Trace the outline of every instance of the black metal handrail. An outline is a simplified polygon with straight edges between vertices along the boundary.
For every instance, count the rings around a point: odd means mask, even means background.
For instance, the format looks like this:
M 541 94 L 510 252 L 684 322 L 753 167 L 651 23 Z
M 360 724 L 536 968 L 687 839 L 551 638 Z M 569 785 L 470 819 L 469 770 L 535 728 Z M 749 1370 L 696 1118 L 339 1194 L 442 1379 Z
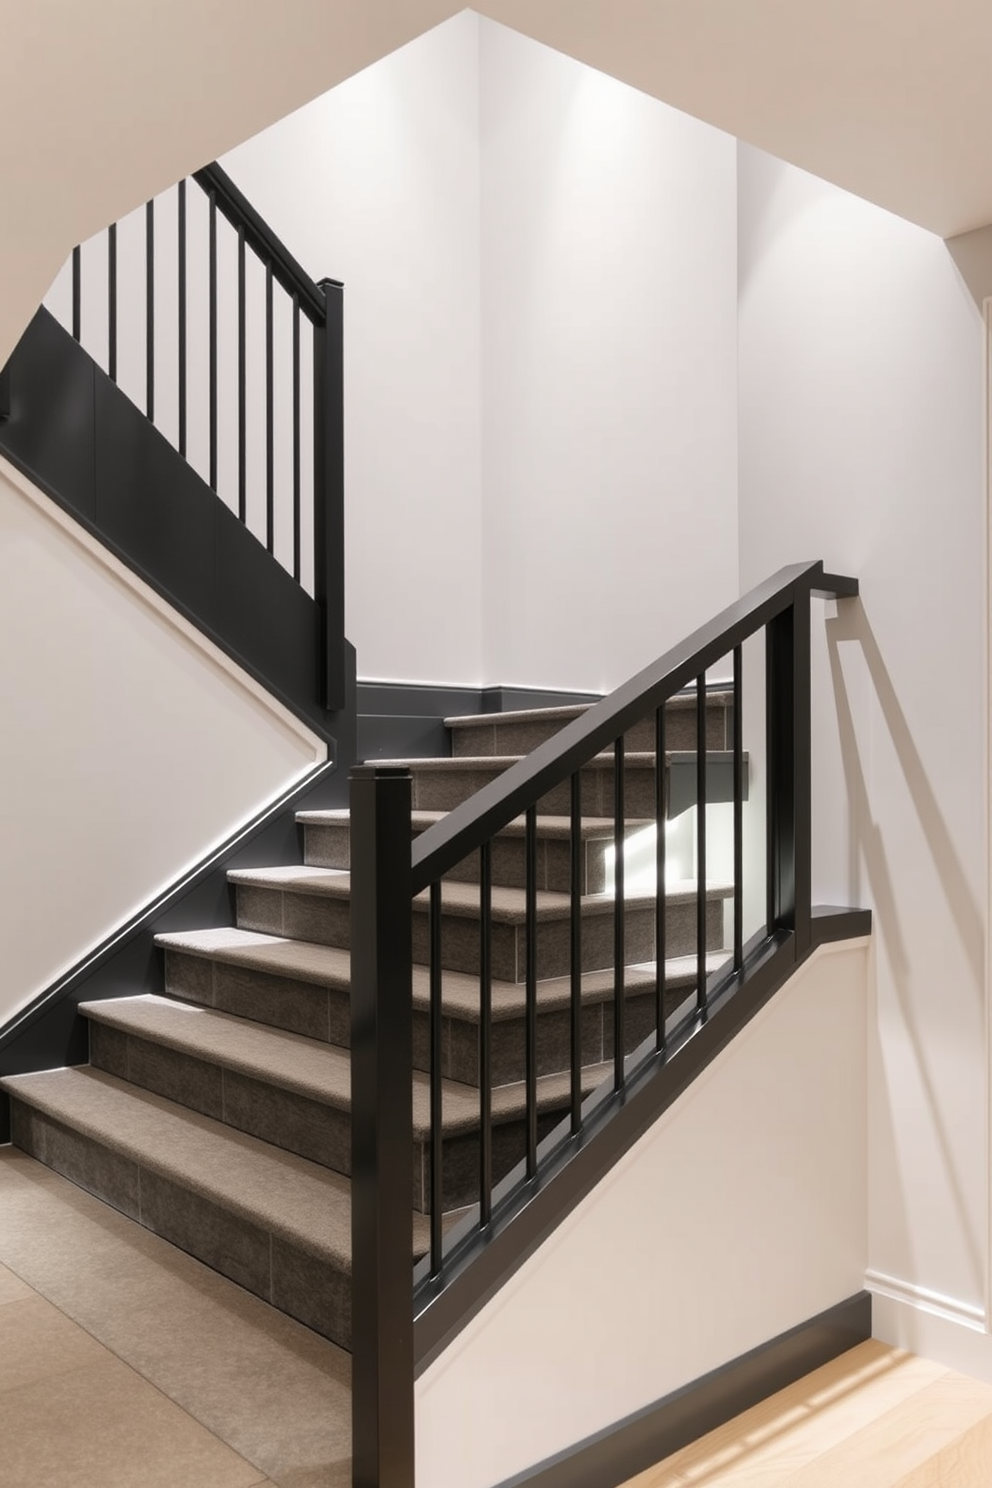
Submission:
M 615 1117 L 629 1140 L 645 1083 L 673 1068 L 675 1084 L 692 1077 L 691 1049 L 712 1058 L 711 1020 L 730 1037 L 743 1016 L 738 995 L 744 988 L 772 990 L 812 949 L 811 840 L 810 596 L 856 596 L 857 581 L 825 573 L 821 561 L 782 569 L 412 840 L 410 772 L 367 765 L 354 772 L 352 790 L 353 1293 L 355 1488 L 392 1488 L 412 1482 L 412 1385 L 415 1356 L 425 1362 L 453 1335 L 460 1299 L 445 1309 L 447 1298 L 460 1292 L 479 1305 L 506 1273 L 518 1219 L 520 1256 L 540 1240 L 533 1213 L 547 1228 L 554 1205 L 550 1181 L 585 1163 L 584 1183 L 601 1168 L 595 1150 Z M 480 926 L 478 954 L 479 1184 L 475 1208 L 445 1237 L 442 1110 L 444 1005 L 442 956 L 445 874 L 476 859 Z M 523 819 L 522 899 L 524 1044 L 524 1153 L 517 1166 L 494 1182 L 491 1096 L 494 960 L 493 837 Z M 537 835 L 539 803 L 550 798 L 569 824 L 570 862 L 568 895 L 570 1088 L 568 1115 L 541 1142 L 538 1115 L 538 936 Z M 612 1078 L 587 1095 L 582 1057 L 583 919 L 589 900 L 582 869 L 583 770 L 595 762 L 611 776 L 615 860 L 612 902 Z M 667 705 L 691 683 L 696 733 L 696 847 L 694 996 L 691 1011 L 667 1015 L 665 827 L 668 800 Z M 628 916 L 641 905 L 624 886 L 628 731 L 653 718 L 653 752 L 632 762 L 654 770 L 655 875 L 653 897 L 654 1031 L 633 1050 L 626 1025 Z M 733 926 L 729 956 L 712 969 L 707 881 L 707 671 L 732 656 Z M 764 927 L 745 944 L 743 930 L 743 802 L 742 645 L 761 630 L 765 635 L 766 855 L 767 909 Z M 414 908 L 427 922 L 419 940 L 428 960 L 429 1247 L 410 1282 L 412 1119 L 408 1068 L 412 1041 L 412 928 Z M 643 925 L 634 961 L 645 961 Z
M 189 180 L 203 193 L 208 203 L 207 261 L 204 267 L 207 303 L 206 480 L 217 493 L 220 446 L 218 392 L 219 332 L 218 215 L 233 228 L 237 236 L 237 516 L 253 532 L 248 510 L 248 254 L 252 253 L 264 272 L 264 380 L 265 492 L 264 519 L 255 535 L 275 556 L 276 509 L 276 428 L 275 293 L 286 296 L 292 325 L 291 386 L 285 399 L 291 410 L 292 559 L 285 565 L 302 584 L 303 506 L 310 503 L 313 538 L 313 596 L 319 610 L 319 697 L 324 708 L 341 708 L 345 691 L 343 493 L 343 285 L 329 277 L 316 284 L 223 169 L 213 162 L 176 185 L 177 435 L 173 443 L 181 456 L 188 459 L 190 237 L 187 206 Z M 128 315 L 142 314 L 145 328 L 144 413 L 163 432 L 156 399 L 156 338 L 163 324 L 156 298 L 156 248 L 159 241 L 156 208 L 158 198 L 146 204 L 144 216 L 144 306 L 125 305 Z M 106 370 L 112 381 L 118 381 L 118 336 L 122 310 L 118 270 L 118 227 L 116 223 L 107 228 Z M 312 488 L 304 492 L 301 319 L 311 326 L 313 419 Z M 83 344 L 84 310 L 83 250 L 76 246 L 71 257 L 71 333 Z

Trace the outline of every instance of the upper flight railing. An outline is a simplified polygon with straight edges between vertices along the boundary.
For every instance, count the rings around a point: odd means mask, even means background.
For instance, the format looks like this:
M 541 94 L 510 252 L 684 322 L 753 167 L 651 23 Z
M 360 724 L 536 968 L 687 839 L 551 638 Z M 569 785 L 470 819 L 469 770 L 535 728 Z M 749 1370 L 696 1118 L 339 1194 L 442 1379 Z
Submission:
M 112 224 L 102 237 L 72 251 L 67 329 L 103 367 L 266 548 L 312 594 L 320 610 L 322 704 L 339 708 L 344 697 L 344 645 L 342 285 L 331 279 L 314 282 L 222 168 L 214 162 L 144 206 L 139 245 L 137 221 L 127 219 L 127 253 L 122 252 L 123 224 Z
M 815 943 L 811 890 L 810 600 L 813 593 L 842 597 L 857 595 L 857 581 L 824 573 L 820 562 L 784 569 L 550 738 L 414 839 L 411 824 L 411 774 L 400 768 L 361 766 L 351 777 L 354 1483 L 389 1488 L 413 1483 L 413 1370 L 437 1355 L 461 1324 L 609 1165 L 612 1140 L 618 1154 L 649 1121 L 647 1093 L 665 1081 L 676 1092 L 808 953 Z M 510 1171 L 496 1174 L 493 1142 L 494 838 L 506 831 L 523 835 L 523 884 L 514 910 L 523 945 L 522 1157 Z M 456 965 L 465 996 L 465 879 L 478 885 L 478 1180 L 476 1202 L 453 1226 L 445 1222 L 443 1095 L 446 973 Z M 550 813 L 568 824 L 569 889 L 555 900 L 555 920 L 567 917 L 568 1114 L 541 1137 L 538 1022 L 542 974 L 537 845 L 540 818 Z M 752 896 L 762 923 L 745 939 L 743 660 L 745 643 L 764 633 L 764 882 Z M 430 1241 L 410 1283 L 411 1219 L 414 910 L 420 921 L 418 960 L 428 964 L 426 1063 L 429 1081 L 428 1178 Z M 686 766 L 695 772 L 694 883 L 678 886 L 683 900 L 694 899 L 695 946 L 669 945 L 671 898 L 666 849 L 672 771 Z M 721 852 L 732 882 L 720 891 L 732 906 L 724 921 L 708 870 L 707 799 L 716 767 L 730 763 L 730 843 Z M 595 967 L 612 980 L 609 1024 L 595 1070 L 583 1053 L 584 977 Z M 584 880 L 583 817 L 613 822 L 612 904 Z M 730 751 L 707 749 L 707 671 L 729 663 Z M 625 883 L 631 816 L 654 827 L 653 885 Z M 673 698 L 695 716 L 695 755 L 673 752 L 668 735 Z M 627 1026 L 628 999 L 649 981 L 653 963 L 653 1027 Z M 612 934 L 586 952 L 587 917 L 612 917 Z M 455 957 L 446 950 L 448 902 L 460 917 Z M 445 895 L 453 869 L 462 881 L 458 908 Z M 673 949 L 686 996 L 671 991 Z M 598 775 L 594 802 L 589 771 Z

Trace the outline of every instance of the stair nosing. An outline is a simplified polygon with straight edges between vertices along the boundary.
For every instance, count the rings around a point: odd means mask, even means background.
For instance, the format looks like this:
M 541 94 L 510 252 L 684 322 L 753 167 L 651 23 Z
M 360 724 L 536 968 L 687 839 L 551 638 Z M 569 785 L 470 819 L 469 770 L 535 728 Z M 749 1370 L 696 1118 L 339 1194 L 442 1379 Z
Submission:
M 578 704 L 568 704 L 531 709 L 519 709 L 503 712 L 447 716 L 443 721 L 446 728 L 472 728 L 532 722 L 537 723 L 559 719 L 563 722 L 582 715 L 598 704 L 594 702 Z M 674 694 L 668 701 L 668 705 L 678 711 L 688 711 L 696 706 L 695 689 Z M 732 702 L 733 696 L 732 687 L 720 688 L 706 692 L 707 701 L 725 706 Z
M 228 880 L 236 886 L 301 895 L 312 895 L 339 902 L 350 900 L 350 872 L 346 870 L 313 868 L 303 865 L 282 867 L 277 870 L 241 869 L 228 871 Z M 494 887 L 491 915 L 494 922 L 514 926 L 526 923 L 525 890 L 506 886 Z M 473 918 L 478 912 L 478 905 L 472 902 L 472 891 L 478 892 L 476 884 L 446 881 L 442 882 L 442 911 L 454 917 Z M 551 890 L 537 890 L 537 917 L 540 922 L 552 922 L 571 917 L 571 898 L 569 893 Z M 610 913 L 615 900 L 610 892 L 582 895 L 581 904 L 584 916 Z M 666 901 L 676 907 L 696 900 L 695 881 L 666 884 Z M 733 884 L 710 879 L 705 886 L 708 901 L 730 898 L 733 893 Z M 653 887 L 625 894 L 625 905 L 635 909 L 654 903 L 655 893 Z M 422 912 L 427 904 L 429 891 L 425 889 L 412 898 L 415 912 Z M 513 896 L 513 907 L 495 902 L 496 894 Z
M 569 840 L 571 835 L 571 820 L 569 816 L 547 813 L 536 816 L 536 831 L 539 840 Z M 297 812 L 296 821 L 305 827 L 350 828 L 350 812 L 346 810 Z M 580 822 L 582 840 L 595 841 L 602 837 L 614 838 L 615 825 L 612 818 L 584 815 Z M 417 808 L 411 811 L 411 823 L 415 831 L 428 829 L 450 815 L 449 811 Z M 495 834 L 496 838 L 522 837 L 526 830 L 526 815 L 521 815 L 514 818 Z M 625 817 L 627 834 L 655 825 L 654 817 Z

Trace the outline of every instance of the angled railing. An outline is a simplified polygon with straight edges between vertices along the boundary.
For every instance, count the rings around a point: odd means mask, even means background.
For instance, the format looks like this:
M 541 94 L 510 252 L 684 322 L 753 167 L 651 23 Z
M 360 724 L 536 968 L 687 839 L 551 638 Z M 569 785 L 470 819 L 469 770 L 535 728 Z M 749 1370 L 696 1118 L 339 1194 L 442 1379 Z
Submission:
M 212 163 L 72 252 L 60 307 L 65 329 L 93 361 L 90 368 L 72 360 L 42 309 L 0 377 L 0 449 L 81 519 L 208 634 L 293 708 L 321 726 L 321 713 L 341 709 L 345 692 L 343 497 L 343 355 L 342 284 L 330 279 L 315 283 L 221 167 Z M 138 409 L 186 464 L 182 468 L 135 425 Z M 297 592 L 266 568 L 248 534 L 281 565 Z M 193 473 L 221 500 L 211 504 Z M 291 629 L 280 645 L 276 632 L 280 623 Z M 134 407 L 124 409 L 118 386 Z
M 352 775 L 352 946 L 354 1482 L 357 1488 L 408 1488 L 413 1481 L 413 1379 L 821 941 L 865 931 L 859 913 L 815 911 L 811 901 L 810 601 L 812 595 L 856 596 L 858 581 L 823 573 L 822 562 L 785 568 L 670 651 L 413 840 L 409 771 L 361 766 Z M 478 864 L 479 1186 L 475 1207 L 445 1234 L 443 1214 L 442 1092 L 444 999 L 444 876 L 474 854 Z M 493 989 L 493 841 L 521 816 L 524 822 L 525 1072 L 525 1153 L 514 1170 L 494 1182 L 492 1075 Z M 568 1117 L 539 1141 L 537 818 L 541 803 L 568 816 L 571 871 L 568 899 L 570 1086 Z M 584 771 L 594 764 L 612 786 L 615 857 L 612 917 L 612 1053 L 609 1078 L 589 1095 L 584 1092 L 582 1046 L 584 898 L 581 873 Z M 666 997 L 666 819 L 671 758 L 666 748 L 666 703 L 689 686 L 694 689 L 696 722 L 695 963 L 691 1001 L 670 1012 Z M 714 957 L 707 880 L 706 673 L 722 662 L 731 670 L 733 721 L 732 894 L 725 953 Z M 626 1021 L 630 915 L 642 915 L 636 958 L 643 961 L 645 892 L 625 885 L 625 764 L 653 769 L 654 867 L 651 948 L 655 971 L 654 1028 L 635 1048 Z M 412 910 L 429 921 L 430 1246 L 411 1277 Z M 743 647 L 764 632 L 765 877 L 760 926 L 745 936 Z M 647 720 L 653 736 L 653 758 L 630 752 L 625 739 Z

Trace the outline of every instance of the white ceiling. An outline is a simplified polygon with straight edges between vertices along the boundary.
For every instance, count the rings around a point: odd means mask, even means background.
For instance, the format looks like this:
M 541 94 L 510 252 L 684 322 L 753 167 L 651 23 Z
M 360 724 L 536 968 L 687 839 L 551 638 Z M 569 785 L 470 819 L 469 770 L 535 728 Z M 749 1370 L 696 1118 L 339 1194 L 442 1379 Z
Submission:
M 160 0 L 0 0 L 0 361 L 16 339 L 72 245 L 177 179 L 463 7 L 452 0 Z M 481 0 L 474 8 L 946 237 L 992 222 L 992 0 Z

